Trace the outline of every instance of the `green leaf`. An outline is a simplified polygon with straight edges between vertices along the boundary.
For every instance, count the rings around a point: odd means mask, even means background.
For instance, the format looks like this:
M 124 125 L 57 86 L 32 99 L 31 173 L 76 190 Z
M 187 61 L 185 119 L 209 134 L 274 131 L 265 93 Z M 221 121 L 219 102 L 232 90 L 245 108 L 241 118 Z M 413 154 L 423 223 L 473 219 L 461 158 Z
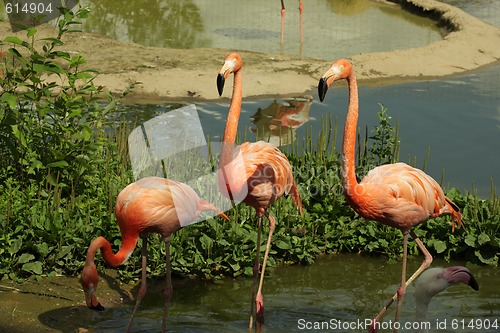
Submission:
M 9 92 L 4 92 L 1 97 L 0 99 L 8 104 L 10 108 L 15 109 L 17 106 L 17 97 L 13 94 L 7 93 Z
M 68 167 L 69 165 L 65 160 L 62 160 L 58 161 L 47 164 L 46 168 L 61 168 Z
M 480 234 L 477 239 L 479 245 L 482 245 L 489 242 L 490 241 L 490 237 L 486 234 L 484 232 Z
M 11 125 L 12 133 L 16 138 L 16 139 L 20 141 L 21 145 L 24 147 L 26 147 L 26 143 L 25 138 L 23 134 L 20 130 L 18 126 L 19 125 Z
M 34 36 L 36 34 L 37 30 L 35 27 L 31 27 L 27 30 L 27 34 L 26 35 L 28 38 Z
M 26 42 L 15 36 L 7 36 L 3 41 L 6 43 L 11 43 L 22 46 L 26 47 L 30 45 Z
M 35 258 L 35 256 L 29 253 L 24 253 L 18 258 L 17 263 L 19 264 L 23 264 L 29 262 Z
M 476 243 L 476 236 L 475 236 L 472 234 L 468 234 L 465 238 L 465 243 L 469 246 L 471 247 L 475 247 Z
M 498 261 L 498 256 L 492 253 L 483 255 L 480 250 L 477 250 L 474 252 L 477 258 L 483 263 L 489 265 L 497 265 Z
M 202 244 L 203 249 L 208 249 L 212 248 L 213 244 L 213 240 L 205 234 L 204 233 L 200 239 L 200 243 Z
M 230 266 L 232 269 L 232 270 L 236 272 L 240 270 L 241 268 L 241 266 L 237 263 L 233 263 L 235 264 L 230 264 Z
M 9 248 L 9 254 L 12 255 L 16 254 L 19 250 L 21 247 L 22 243 L 22 239 L 20 237 L 13 241 Z
M 63 258 L 67 256 L 73 248 L 74 246 L 72 245 L 68 245 L 70 246 L 62 246 L 60 251 L 58 255 L 58 258 Z
M 27 263 L 22 266 L 22 270 L 36 274 L 40 275 L 43 271 L 42 267 L 42 263 L 37 261 L 38 262 L 28 263 Z
M 283 250 L 288 250 L 292 248 L 291 244 L 282 240 L 277 240 L 275 243 L 276 247 L 277 247 Z
M 46 242 L 44 242 L 40 244 L 36 244 L 35 247 L 40 255 L 44 256 L 44 257 L 48 255 L 49 251 L 49 248 Z
M 437 253 L 441 253 L 445 251 L 446 249 L 446 243 L 442 241 L 438 240 L 435 240 L 433 243 L 435 249 Z

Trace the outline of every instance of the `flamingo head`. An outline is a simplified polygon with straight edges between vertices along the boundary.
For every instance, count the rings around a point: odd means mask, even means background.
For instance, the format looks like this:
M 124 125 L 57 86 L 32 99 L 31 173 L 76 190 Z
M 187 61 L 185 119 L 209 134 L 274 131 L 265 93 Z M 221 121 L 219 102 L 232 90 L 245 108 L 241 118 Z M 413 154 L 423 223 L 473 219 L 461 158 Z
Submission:
M 222 96 L 225 81 L 229 75 L 229 74 L 234 73 L 240 70 L 242 66 L 242 60 L 239 54 L 233 52 L 226 56 L 224 60 L 224 63 L 217 77 L 217 85 L 219 96 Z
M 470 270 L 465 267 L 461 266 L 452 266 L 454 267 L 449 267 L 444 270 L 441 275 L 441 278 L 447 280 L 450 284 L 454 284 L 463 283 L 470 286 L 473 290 L 478 291 L 479 289 L 479 285 L 470 271 Z
M 86 303 L 88 307 L 94 310 L 101 311 L 105 308 L 97 301 L 97 297 L 95 295 L 95 291 L 97 287 L 99 276 L 95 264 L 91 263 L 92 264 L 86 264 L 83 270 L 81 280 L 81 284 L 85 294 Z
M 320 101 L 323 101 L 326 95 L 326 93 L 330 85 L 335 81 L 348 78 L 352 71 L 352 65 L 348 60 L 344 59 L 340 59 L 332 63 L 331 67 L 324 73 L 319 82 L 318 87 L 318 93 Z
M 416 289 L 415 293 L 417 298 L 422 297 L 430 300 L 430 298 L 444 290 L 451 285 L 456 284 L 463 283 L 470 286 L 474 290 L 479 290 L 478 284 L 471 272 L 468 268 L 461 266 L 454 266 L 446 268 L 431 268 L 422 273 L 418 280 L 416 282 Z

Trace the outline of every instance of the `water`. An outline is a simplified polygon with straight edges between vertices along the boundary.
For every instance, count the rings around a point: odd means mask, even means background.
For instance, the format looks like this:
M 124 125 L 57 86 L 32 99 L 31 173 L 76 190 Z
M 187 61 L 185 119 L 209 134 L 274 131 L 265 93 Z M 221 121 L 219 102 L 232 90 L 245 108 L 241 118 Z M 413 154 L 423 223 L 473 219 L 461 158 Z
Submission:
M 126 6 L 117 6 L 114 0 L 86 0 L 81 3 L 90 5 L 93 13 L 84 24 L 84 30 L 108 36 L 115 39 L 135 42 L 143 45 L 178 48 L 198 48 L 203 47 L 233 49 L 267 53 L 282 53 L 300 56 L 305 56 L 328 60 L 340 56 L 349 56 L 365 52 L 386 51 L 424 46 L 442 39 L 441 32 L 434 21 L 402 11 L 396 6 L 368 0 L 308 0 L 304 2 L 303 26 L 304 42 L 300 47 L 298 2 L 294 0 L 285 1 L 286 8 L 285 25 L 285 45 L 281 47 L 281 6 L 279 0 L 262 0 L 242 1 L 220 0 L 214 1 L 194 0 L 128 1 Z
M 457 7 L 472 15 L 473 15 L 495 26 L 500 27 L 500 1 L 496 0 L 440 0 L 440 1 Z
M 275 268 L 266 278 L 264 286 L 265 312 L 266 320 L 263 332 L 314 332 L 335 330 L 312 330 L 300 329 L 315 322 L 327 322 L 335 325 L 372 319 L 386 303 L 396 290 L 400 279 L 401 263 L 389 263 L 383 258 L 371 258 L 358 255 L 333 255 L 319 258 L 314 265 L 282 267 Z M 174 291 L 167 328 L 174 332 L 247 332 L 250 301 L 251 280 L 238 278 L 212 282 L 192 282 L 181 280 L 174 280 Z M 500 281 L 497 268 L 470 266 L 481 289 L 477 292 L 464 285 L 453 286 L 434 297 L 429 307 L 428 320 L 432 323 L 447 321 L 447 329 L 438 332 L 495 332 L 498 330 L 481 330 L 475 329 L 451 330 L 451 320 L 464 320 L 467 324 L 471 319 L 488 320 L 499 320 L 500 310 L 500 290 L 496 287 Z M 143 332 L 160 331 L 163 304 L 161 295 L 162 281 L 157 281 L 150 286 L 150 292 L 139 309 L 132 332 Z M 90 326 L 90 332 L 122 332 L 127 323 L 133 303 L 124 307 L 109 309 L 96 317 Z M 415 313 L 414 288 L 410 286 L 405 297 L 401 319 L 402 322 L 413 322 Z M 465 263 L 435 260 L 432 267 L 446 267 Z M 421 258 L 411 258 L 407 268 L 412 273 L 420 264 Z M 394 305 L 385 316 L 385 320 L 394 320 Z M 340 329 L 341 332 L 367 332 L 360 329 Z
M 115 38 L 149 45 L 182 48 L 213 47 L 249 50 L 260 52 L 282 52 L 332 60 L 338 51 L 344 56 L 365 52 L 383 51 L 422 46 L 441 39 L 439 31 L 433 21 L 415 16 L 391 6 L 368 0 L 344 1 L 306 1 L 304 15 L 305 42 L 301 51 L 298 40 L 298 13 L 296 1 L 287 1 L 285 48 L 280 46 L 280 10 L 279 1 L 258 0 L 250 2 L 238 2 L 225 0 L 211 1 L 178 1 L 134 2 L 124 6 L 116 6 L 113 1 L 89 1 L 94 13 L 85 24 L 85 29 Z M 475 187 L 482 198 L 490 195 L 490 183 L 500 180 L 499 131 L 500 127 L 499 84 L 500 65 L 496 64 L 472 73 L 446 79 L 379 87 L 360 86 L 360 128 L 377 125 L 378 103 L 383 103 L 394 118 L 399 120 L 401 143 L 401 160 L 413 164 L 416 156 L 416 167 L 422 167 L 429 148 L 430 157 L 425 171 L 444 185 L 470 191 Z M 271 114 L 288 102 L 282 99 L 245 99 L 240 125 L 242 136 L 255 141 L 254 131 L 259 130 L 279 142 L 275 134 L 285 130 L 283 124 L 273 123 Z M 329 94 L 324 104 L 317 103 L 316 91 L 309 92 L 316 100 L 302 112 L 294 114 L 304 126 L 296 125 L 293 131 L 299 140 L 304 137 L 307 128 L 312 128 L 313 133 L 319 131 L 321 118 L 330 113 L 337 117 L 342 127 L 345 116 L 347 91 L 342 86 Z M 492 24 L 499 25 L 500 0 L 444 0 L 450 4 L 456 6 Z M 227 103 L 199 103 L 200 116 L 205 133 L 215 139 L 220 138 Z M 180 105 L 163 105 L 156 107 L 136 107 L 132 114 L 141 109 L 140 118 L 146 120 L 159 113 L 167 111 Z M 328 47 L 330 40 L 335 40 L 335 47 Z
M 438 80 L 417 82 L 388 86 L 360 86 L 360 113 L 359 124 L 362 136 L 366 125 L 371 130 L 378 122 L 379 103 L 385 104 L 394 123 L 399 120 L 399 136 L 401 140 L 401 151 L 400 160 L 414 165 L 416 157 L 416 167 L 422 168 L 429 148 L 430 152 L 425 171 L 440 183 L 444 172 L 443 186 L 470 191 L 475 188 L 481 197 L 488 198 L 492 181 L 498 183 L 500 179 L 500 107 L 500 80 L 500 63 L 467 74 Z M 251 142 L 256 140 L 255 132 L 264 133 L 264 137 L 276 143 L 287 143 L 289 135 L 282 124 L 293 125 L 293 137 L 300 142 L 311 132 L 316 136 L 321 128 L 321 120 L 329 115 L 338 119 L 339 125 L 337 148 L 340 152 L 349 91 L 343 83 L 330 88 L 324 103 L 320 103 L 314 90 L 308 98 L 294 99 L 246 98 L 243 103 L 239 126 L 241 138 Z M 209 102 L 196 104 L 204 132 L 215 141 L 221 141 L 229 101 L 225 99 L 219 103 Z M 131 106 L 127 111 L 132 119 L 150 119 L 156 115 L 178 107 L 179 103 L 166 105 Z

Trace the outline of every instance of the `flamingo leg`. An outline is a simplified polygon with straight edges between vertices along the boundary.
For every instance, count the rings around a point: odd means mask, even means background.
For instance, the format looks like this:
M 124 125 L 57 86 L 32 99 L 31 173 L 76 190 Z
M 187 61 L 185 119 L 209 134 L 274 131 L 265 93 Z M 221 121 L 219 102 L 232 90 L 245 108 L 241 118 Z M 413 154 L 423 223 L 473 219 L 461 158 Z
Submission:
M 284 25 L 285 9 L 284 2 L 285 1 L 281 0 L 281 34 L 281 43 L 283 46 L 284 42 Z
M 169 305 L 173 292 L 172 282 L 171 277 L 170 252 L 170 236 L 164 238 L 165 247 L 166 255 L 166 285 L 164 291 L 164 311 L 162 325 L 162 333 L 166 332 L 166 324 L 168 315 Z
M 252 292 L 251 307 L 249 325 L 249 329 L 251 330 L 253 325 L 253 321 L 254 309 L 256 294 L 257 283 L 260 265 L 260 257 L 261 235 L 261 231 L 262 215 L 259 214 L 258 219 L 258 226 L 256 246 L 256 255 L 254 264 L 253 269 L 253 277 Z
M 433 260 L 432 256 L 425 246 L 415 233 L 411 229 L 410 234 L 415 241 L 417 245 L 423 253 L 425 257 L 423 262 L 419 268 L 410 278 L 406 280 L 405 285 L 404 283 L 405 288 L 409 286 L 423 271 L 429 267 Z M 398 299 L 399 289 L 397 293 L 393 296 L 382 310 L 372 322 L 368 330 L 371 333 L 376 333 L 378 329 L 375 329 L 375 323 L 380 322 L 380 320 L 395 300 Z
M 273 233 L 275 228 L 275 218 L 266 211 L 265 214 L 269 221 L 269 233 L 264 256 L 262 268 L 259 285 L 255 301 L 256 305 L 256 316 L 259 323 L 263 323 L 264 319 L 264 305 L 262 293 L 263 281 L 264 281 L 265 273 L 266 266 L 271 244 L 272 238 Z
M 403 262 L 401 282 L 400 286 L 397 291 L 397 295 L 398 301 L 397 305 L 395 318 L 395 322 L 399 322 L 401 307 L 405 293 L 406 293 L 406 280 L 407 258 L 407 248 L 408 242 L 409 232 L 404 232 L 403 245 Z M 398 332 L 398 328 L 394 328 L 394 333 Z
M 125 332 L 129 332 L 132 326 L 132 322 L 140 304 L 145 295 L 147 291 L 147 279 L 146 275 L 147 271 L 146 267 L 147 263 L 147 233 L 141 233 L 142 245 L 142 257 L 141 286 L 138 293 L 135 305 Z
M 304 6 L 301 0 L 299 0 L 299 18 L 300 36 L 300 44 L 303 44 L 303 37 L 302 20 L 302 15 Z

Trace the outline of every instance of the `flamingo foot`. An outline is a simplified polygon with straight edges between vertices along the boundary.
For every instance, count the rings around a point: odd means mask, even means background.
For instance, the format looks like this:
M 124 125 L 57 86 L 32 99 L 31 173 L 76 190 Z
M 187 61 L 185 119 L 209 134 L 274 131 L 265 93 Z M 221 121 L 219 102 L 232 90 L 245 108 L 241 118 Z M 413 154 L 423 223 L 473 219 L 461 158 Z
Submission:
M 370 325 L 368 329 L 368 332 L 371 333 L 378 333 L 378 330 L 376 326 L 377 322 L 377 321 L 375 318 Z
M 257 322 L 262 323 L 263 323 L 264 319 L 264 304 L 263 297 L 261 293 L 258 293 L 256 296 L 255 300 L 256 308 L 256 316 Z
M 90 309 L 97 311 L 104 311 L 105 309 L 99 302 L 98 304 L 94 306 L 94 305 L 89 306 Z

